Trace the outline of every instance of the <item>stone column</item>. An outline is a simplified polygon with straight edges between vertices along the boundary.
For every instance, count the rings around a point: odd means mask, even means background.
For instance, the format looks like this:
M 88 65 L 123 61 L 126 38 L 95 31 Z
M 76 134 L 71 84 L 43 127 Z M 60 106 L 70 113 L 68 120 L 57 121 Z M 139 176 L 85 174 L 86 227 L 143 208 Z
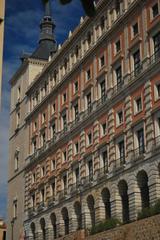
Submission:
M 141 204 L 142 206 L 141 199 L 140 188 L 139 188 L 135 178 L 135 182 L 132 180 L 128 181 L 130 182 L 130 186 L 129 184 L 128 189 L 129 205 L 129 216 L 131 221 L 137 219 L 137 215 L 138 213 L 141 209 Z
M 151 173 L 149 174 L 148 178 L 149 194 L 150 201 L 150 205 L 156 204 L 155 203 L 159 198 L 160 200 L 160 179 L 158 170 L 158 166 L 155 166 L 153 170 L 149 172 Z
M 112 187 L 111 197 L 110 202 L 111 200 L 111 216 L 120 220 L 121 222 L 122 220 L 122 207 L 121 196 L 119 194 L 117 186 L 116 185 Z
M 95 208 L 95 212 L 96 218 L 95 216 L 96 220 L 96 224 L 102 222 L 100 221 L 105 220 L 105 207 L 101 197 L 100 195 L 96 200 Z

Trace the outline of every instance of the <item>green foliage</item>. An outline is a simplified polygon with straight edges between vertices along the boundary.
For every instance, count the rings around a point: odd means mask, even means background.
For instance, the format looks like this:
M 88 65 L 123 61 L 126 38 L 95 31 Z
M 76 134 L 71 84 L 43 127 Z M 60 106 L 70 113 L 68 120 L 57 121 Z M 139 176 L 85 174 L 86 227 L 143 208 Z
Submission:
M 160 199 L 158 200 L 157 201 L 153 206 L 150 206 L 152 207 L 142 209 L 142 211 L 138 213 L 138 220 L 141 219 L 147 218 L 148 217 L 153 216 L 157 214 L 160 214 Z
M 92 226 L 90 233 L 91 235 L 101 232 L 111 229 L 121 224 L 119 220 L 114 218 L 111 218 L 107 220 L 99 223 L 100 224 L 96 224 L 93 228 Z

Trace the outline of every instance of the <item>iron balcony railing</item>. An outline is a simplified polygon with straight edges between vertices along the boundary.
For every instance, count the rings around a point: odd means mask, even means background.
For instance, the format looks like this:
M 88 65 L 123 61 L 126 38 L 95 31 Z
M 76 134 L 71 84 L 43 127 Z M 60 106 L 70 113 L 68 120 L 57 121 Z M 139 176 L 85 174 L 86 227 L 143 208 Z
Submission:
M 37 207 L 37 211 L 39 212 L 43 210 L 45 207 L 45 202 L 43 201 L 39 203 Z
M 98 178 L 102 178 L 102 177 L 106 176 L 106 175 L 108 172 L 108 166 L 104 166 L 98 170 Z
M 129 82 L 134 80 L 143 70 L 143 64 L 141 63 L 137 66 L 136 67 L 130 74 L 129 78 Z
M 31 217 L 35 215 L 36 211 L 35 207 L 33 206 L 34 207 L 30 207 L 28 210 L 28 216 Z
M 88 107 L 83 113 L 83 117 L 87 117 L 90 113 L 91 114 L 92 111 L 93 113 L 93 104 L 92 102 L 91 106 Z
M 116 159 L 114 162 L 114 169 L 118 169 L 124 166 L 126 162 L 126 157 L 124 156 L 126 155 L 122 156 L 121 157 Z
M 98 99 L 96 103 L 97 103 L 97 107 L 101 106 L 102 105 L 108 100 L 107 95 L 106 93 L 105 95 L 104 95 L 99 99 Z
M 93 181 L 93 174 L 94 173 L 90 174 L 87 176 L 83 177 L 83 185 L 86 186 L 92 183 Z
M 122 78 L 121 81 L 118 83 L 116 83 L 118 84 L 113 87 L 113 94 L 117 93 L 121 90 L 122 90 L 124 86 L 124 82 Z
M 80 181 L 77 181 L 77 182 L 71 185 L 70 188 L 70 192 L 71 194 L 78 193 L 80 184 L 81 184 Z
M 68 194 L 68 189 L 66 188 L 62 190 L 59 192 L 59 200 L 61 200 L 65 198 L 66 198 L 66 197 Z
M 48 206 L 51 206 L 55 204 L 55 196 L 50 196 L 47 201 L 48 202 Z
M 140 146 L 137 148 L 133 150 L 133 158 L 136 159 L 144 155 L 145 151 L 145 146 L 143 145 L 141 146 Z
M 160 56 L 160 44 L 159 47 L 157 51 L 149 58 L 149 65 L 151 65 L 157 62 L 158 60 L 159 62 Z

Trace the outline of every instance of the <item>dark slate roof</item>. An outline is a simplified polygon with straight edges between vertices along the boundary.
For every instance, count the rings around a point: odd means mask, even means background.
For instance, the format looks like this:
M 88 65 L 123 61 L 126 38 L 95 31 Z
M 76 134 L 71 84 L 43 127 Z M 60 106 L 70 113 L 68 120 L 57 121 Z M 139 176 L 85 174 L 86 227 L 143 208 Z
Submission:
M 48 60 L 50 55 L 56 51 L 55 47 L 55 43 L 54 41 L 46 40 L 45 41 L 41 41 L 39 44 L 39 45 L 30 57 L 33 58 L 45 60 Z

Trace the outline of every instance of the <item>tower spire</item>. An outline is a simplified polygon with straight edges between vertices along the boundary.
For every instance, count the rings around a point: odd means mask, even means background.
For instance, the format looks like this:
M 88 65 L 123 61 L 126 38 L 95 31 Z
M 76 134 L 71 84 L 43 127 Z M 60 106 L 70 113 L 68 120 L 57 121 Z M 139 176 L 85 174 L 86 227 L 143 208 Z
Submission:
M 32 55 L 32 57 L 43 59 L 48 59 L 50 55 L 56 52 L 57 48 L 55 39 L 54 34 L 55 24 L 52 17 L 51 2 L 51 0 L 41 0 L 43 4 L 44 8 L 44 14 L 40 24 L 40 32 L 39 45 L 35 51 Z

